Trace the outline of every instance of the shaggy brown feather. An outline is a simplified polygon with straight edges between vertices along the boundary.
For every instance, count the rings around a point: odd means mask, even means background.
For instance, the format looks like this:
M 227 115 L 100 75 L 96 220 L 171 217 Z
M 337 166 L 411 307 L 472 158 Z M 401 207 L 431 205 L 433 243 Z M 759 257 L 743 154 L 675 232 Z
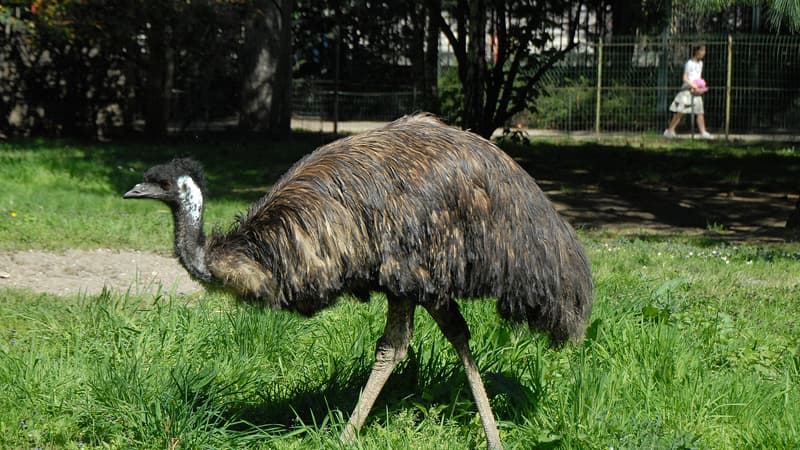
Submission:
M 384 127 L 327 144 L 301 160 L 279 180 L 268 195 L 253 205 L 229 233 L 214 233 L 206 244 L 206 262 L 212 275 L 240 295 L 265 302 L 271 306 L 311 314 L 332 304 L 342 292 L 384 291 L 396 297 L 411 298 L 421 305 L 438 307 L 459 298 L 495 297 L 502 318 L 524 322 L 551 335 L 555 342 L 582 335 L 592 304 L 592 284 L 588 261 L 573 229 L 562 219 L 531 177 L 515 162 L 492 143 L 476 135 L 445 126 L 429 115 L 402 118 Z

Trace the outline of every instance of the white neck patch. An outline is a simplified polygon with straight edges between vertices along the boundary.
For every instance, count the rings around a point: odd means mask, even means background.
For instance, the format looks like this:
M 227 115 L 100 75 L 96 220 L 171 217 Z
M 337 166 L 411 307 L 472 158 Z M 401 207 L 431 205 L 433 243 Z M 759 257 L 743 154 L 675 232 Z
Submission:
M 178 178 L 177 184 L 179 191 L 179 199 L 182 206 L 188 215 L 195 224 L 199 224 L 203 208 L 203 199 L 202 192 L 198 186 L 191 177 L 185 175 Z

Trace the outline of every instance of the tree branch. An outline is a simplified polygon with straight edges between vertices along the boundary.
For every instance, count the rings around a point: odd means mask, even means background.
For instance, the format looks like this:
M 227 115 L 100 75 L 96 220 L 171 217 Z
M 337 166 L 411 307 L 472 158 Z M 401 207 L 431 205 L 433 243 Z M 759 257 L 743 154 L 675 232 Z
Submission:
M 494 116 L 498 98 L 500 94 L 504 75 L 504 68 L 507 61 L 509 40 L 506 19 L 506 5 L 504 0 L 495 0 L 495 31 L 497 35 L 497 58 L 487 80 L 487 86 L 485 110 Z
M 511 116 L 507 112 L 510 101 L 511 101 L 514 83 L 520 68 L 522 59 L 528 51 L 527 47 L 531 37 L 529 32 L 521 42 L 515 53 L 510 67 L 505 80 L 500 101 L 495 110 L 493 121 L 498 126 Z
M 527 100 L 532 89 L 549 70 L 557 63 L 563 59 L 565 55 L 572 51 L 577 45 L 576 36 L 583 2 L 579 2 L 575 10 L 575 15 L 570 17 L 569 26 L 569 41 L 566 47 L 558 51 L 543 64 L 539 66 L 534 74 L 523 87 L 519 88 L 513 100 L 513 104 L 509 107 L 508 102 L 504 106 L 509 109 L 501 115 L 501 111 L 498 107 L 498 119 L 497 123 L 499 124 L 511 117 L 515 114 L 523 111 L 528 105 Z
M 466 61 L 466 52 L 464 42 L 458 39 L 458 38 L 454 33 L 441 14 L 436 17 L 436 22 L 440 30 L 443 32 L 454 51 L 455 56 L 458 62 Z

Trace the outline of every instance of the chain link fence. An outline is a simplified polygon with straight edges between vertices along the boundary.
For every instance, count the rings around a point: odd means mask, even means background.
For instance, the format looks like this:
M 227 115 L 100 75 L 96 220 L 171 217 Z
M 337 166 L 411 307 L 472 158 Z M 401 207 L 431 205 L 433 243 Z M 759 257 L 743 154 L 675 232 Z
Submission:
M 758 35 L 622 36 L 580 44 L 558 65 L 550 71 L 540 85 L 541 92 L 534 109 L 518 115 L 512 125 L 565 132 L 662 132 L 672 115 L 669 108 L 682 83 L 682 72 L 694 44 L 703 43 L 707 47 L 703 76 L 710 88 L 704 96 L 706 123 L 714 134 L 800 134 L 800 36 Z M 413 87 L 366 87 L 341 84 L 337 90 L 335 83 L 321 80 L 295 80 L 293 86 L 293 119 L 302 120 L 308 129 L 323 129 L 323 123 L 389 121 L 418 110 L 422 106 Z M 679 132 L 689 132 L 691 120 L 682 120 Z
M 800 132 L 800 49 L 800 36 L 758 35 L 705 35 L 701 36 L 656 36 L 622 37 L 580 45 L 547 76 L 535 109 L 517 117 L 518 123 L 529 128 L 597 132 L 659 132 L 664 129 L 672 113 L 667 109 L 681 86 L 684 63 L 691 57 L 691 46 L 700 42 L 707 46 L 703 75 L 710 87 L 704 98 L 706 121 L 714 133 L 754 133 L 795 134 Z M 691 121 L 684 120 L 681 125 L 687 131 Z
M 293 83 L 292 115 L 293 119 L 301 121 L 312 128 L 317 123 L 321 130 L 323 122 L 381 122 L 390 121 L 414 112 L 420 108 L 417 92 L 412 86 L 390 87 L 373 86 L 369 87 L 340 84 L 338 88 L 334 82 L 326 80 L 313 80 L 295 79 Z

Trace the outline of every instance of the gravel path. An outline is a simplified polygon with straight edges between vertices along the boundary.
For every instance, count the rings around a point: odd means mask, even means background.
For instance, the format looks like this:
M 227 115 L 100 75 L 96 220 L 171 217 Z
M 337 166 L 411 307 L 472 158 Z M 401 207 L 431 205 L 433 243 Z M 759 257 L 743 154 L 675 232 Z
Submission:
M 162 256 L 149 253 L 99 249 L 97 250 L 69 250 L 61 254 L 38 251 L 27 251 L 11 253 L 0 252 L 0 289 L 9 288 L 30 289 L 36 292 L 63 295 L 73 295 L 81 293 L 92 295 L 99 293 L 105 287 L 111 289 L 124 291 L 129 289 L 136 293 L 154 293 L 160 289 L 180 293 L 190 293 L 198 291 L 203 288 L 191 279 L 175 258 Z

